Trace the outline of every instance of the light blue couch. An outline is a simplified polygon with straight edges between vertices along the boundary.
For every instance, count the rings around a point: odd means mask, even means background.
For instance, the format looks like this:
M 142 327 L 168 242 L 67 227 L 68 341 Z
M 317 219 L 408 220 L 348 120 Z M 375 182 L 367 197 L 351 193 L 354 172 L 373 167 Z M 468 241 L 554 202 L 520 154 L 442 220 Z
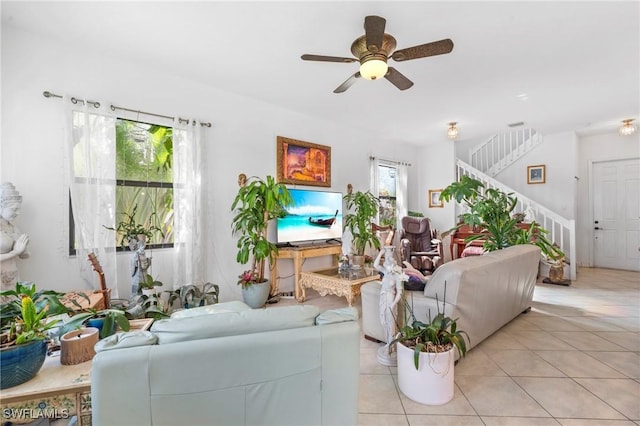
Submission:
M 320 313 L 317 307 L 306 305 L 251 310 L 240 302 L 229 302 L 182 312 L 171 319 L 156 321 L 150 332 L 128 335 L 122 334 L 98 344 L 92 368 L 93 425 L 326 425 L 357 424 L 360 332 L 355 308 Z

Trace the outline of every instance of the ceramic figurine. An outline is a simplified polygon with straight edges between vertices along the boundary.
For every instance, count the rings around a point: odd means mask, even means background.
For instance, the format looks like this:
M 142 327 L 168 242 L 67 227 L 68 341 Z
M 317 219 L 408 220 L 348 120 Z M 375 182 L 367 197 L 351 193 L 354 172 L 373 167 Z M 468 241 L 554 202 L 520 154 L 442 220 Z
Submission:
M 19 275 L 17 259 L 27 259 L 30 255 L 28 250 L 29 236 L 21 232 L 13 223 L 20 211 L 22 201 L 22 197 L 15 188 L 13 184 L 9 182 L 5 182 L 0 185 L 0 248 L 1 290 L 6 290 L 13 289 L 20 279 Z

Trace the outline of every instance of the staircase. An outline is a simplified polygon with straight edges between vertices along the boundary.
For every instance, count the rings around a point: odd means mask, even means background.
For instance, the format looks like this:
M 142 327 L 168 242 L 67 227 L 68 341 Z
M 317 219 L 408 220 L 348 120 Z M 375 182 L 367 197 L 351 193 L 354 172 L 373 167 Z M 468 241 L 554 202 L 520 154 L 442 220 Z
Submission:
M 500 133 L 493 136 L 485 142 L 469 150 L 469 160 L 472 167 L 490 176 L 494 176 L 541 143 L 543 139 L 542 135 L 530 128 Z
M 519 193 L 515 192 L 509 187 L 499 182 L 481 171 L 458 159 L 456 163 L 457 180 L 463 175 L 467 175 L 483 183 L 486 188 L 494 188 L 506 193 L 510 193 L 518 199 L 518 203 L 515 209 L 516 212 L 523 212 L 527 214 L 527 220 L 534 220 L 550 233 L 546 237 L 551 241 L 556 243 L 566 255 L 570 273 L 570 279 L 575 281 L 577 270 L 576 239 L 575 234 L 575 220 L 569 220 L 557 214 Z M 456 210 L 461 210 L 462 206 L 458 205 Z M 462 211 L 456 211 L 457 216 Z

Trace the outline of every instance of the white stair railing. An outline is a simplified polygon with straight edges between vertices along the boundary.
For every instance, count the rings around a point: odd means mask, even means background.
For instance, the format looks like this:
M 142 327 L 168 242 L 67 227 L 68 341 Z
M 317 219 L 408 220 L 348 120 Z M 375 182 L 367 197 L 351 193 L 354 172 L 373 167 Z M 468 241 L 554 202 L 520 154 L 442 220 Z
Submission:
M 494 176 L 499 172 L 514 162 L 542 142 L 543 138 L 536 130 L 529 128 L 500 133 L 493 136 L 488 140 L 477 146 L 470 149 L 469 155 L 469 159 L 471 166 L 490 176 Z
M 491 177 L 461 160 L 457 160 L 456 165 L 458 180 L 462 175 L 466 175 L 482 182 L 486 188 L 492 188 L 497 189 L 506 193 L 512 193 L 518 200 L 515 211 L 526 213 L 529 220 L 533 220 L 549 232 L 547 238 L 558 245 L 563 252 L 567 255 L 571 280 L 575 280 L 577 272 L 576 242 L 575 231 L 575 220 L 571 219 L 567 219 L 530 199 L 521 194 L 516 192 L 511 188 L 497 181 Z

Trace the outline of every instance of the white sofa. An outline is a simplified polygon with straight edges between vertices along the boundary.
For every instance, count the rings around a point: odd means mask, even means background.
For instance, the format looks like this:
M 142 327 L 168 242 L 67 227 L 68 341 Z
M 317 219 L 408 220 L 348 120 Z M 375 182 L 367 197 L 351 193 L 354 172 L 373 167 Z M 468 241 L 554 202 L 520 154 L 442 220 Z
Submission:
M 323 425 L 356 424 L 358 415 L 359 351 L 360 331 L 355 308 L 320 312 L 317 307 L 305 305 L 252 310 L 240 302 L 229 302 L 180 312 L 172 319 L 156 321 L 150 332 L 121 333 L 96 345 L 97 352 L 92 365 L 92 404 L 94 425 Z
M 446 283 L 446 296 L 445 313 L 452 318 L 457 318 L 458 329 L 468 332 L 470 341 L 467 348 L 472 348 L 520 314 L 530 309 L 540 260 L 540 249 L 535 245 L 525 244 L 510 247 L 478 256 L 467 257 L 448 262 L 438 268 L 429 279 L 424 291 L 405 291 L 407 303 L 412 306 L 416 319 L 426 321 L 430 310 L 432 316 L 437 315 L 436 294 L 442 311 Z M 362 303 L 363 332 L 365 336 L 381 341 L 385 340 L 384 334 L 379 318 L 379 296 L 381 284 L 378 280 L 363 285 L 361 289 Z

